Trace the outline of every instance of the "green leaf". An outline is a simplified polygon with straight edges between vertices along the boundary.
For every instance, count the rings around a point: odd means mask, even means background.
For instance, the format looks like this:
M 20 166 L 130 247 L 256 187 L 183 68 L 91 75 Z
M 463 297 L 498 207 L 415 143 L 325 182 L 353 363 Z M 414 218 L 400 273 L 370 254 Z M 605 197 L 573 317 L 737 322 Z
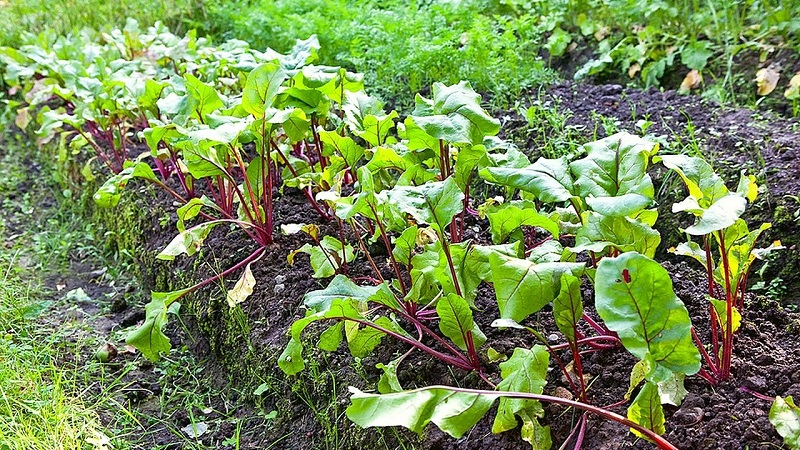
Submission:
M 293 375 L 302 371 L 304 367 L 304 363 L 302 355 L 303 346 L 299 339 L 291 338 L 287 346 L 278 358 L 278 367 L 287 375 Z
M 453 176 L 458 184 L 459 188 L 463 191 L 467 189 L 475 170 L 484 159 L 487 154 L 486 148 L 482 145 L 470 146 L 459 150 L 456 159 Z
M 424 108 L 416 107 L 410 119 L 432 137 L 451 143 L 459 143 L 475 145 L 481 144 L 485 136 L 491 136 L 497 134 L 500 128 L 499 120 L 492 118 L 480 105 L 481 98 L 479 94 L 475 93 L 468 82 L 463 81 L 456 85 L 448 86 L 441 83 L 434 83 L 432 90 L 432 109 L 428 103 Z
M 784 439 L 784 443 L 792 449 L 800 449 L 800 409 L 794 402 L 792 396 L 783 397 L 777 395 L 770 409 L 769 419 L 777 431 Z
M 669 249 L 669 252 L 682 256 L 688 256 L 699 262 L 704 269 L 707 265 L 707 259 L 705 251 L 700 245 L 692 241 L 679 244 L 676 248 Z M 714 266 L 714 262 L 712 257 L 712 270 Z
M 729 191 L 725 185 L 724 181 L 716 174 L 711 166 L 701 158 L 684 155 L 664 155 L 659 158 L 666 167 L 678 173 L 688 188 L 690 198 L 693 198 L 700 209 L 706 209 L 718 200 L 728 195 Z
M 311 125 L 310 120 L 304 111 L 299 108 L 291 110 L 291 114 L 282 118 L 284 119 L 282 123 L 283 129 L 292 144 L 302 141 L 306 136 L 310 130 Z
M 354 142 L 353 138 L 340 136 L 336 131 L 320 131 L 319 136 L 324 145 L 324 150 L 325 156 L 329 156 L 333 154 L 337 155 L 343 159 L 347 167 L 357 169 L 357 164 L 365 154 L 365 149 Z
M 405 299 L 421 303 L 426 303 L 430 301 L 434 298 L 441 292 L 441 288 L 438 284 L 436 274 L 440 259 L 441 245 L 438 241 L 425 246 L 424 251 L 413 256 L 411 260 L 412 269 L 410 273 L 412 285 Z
M 422 128 L 415 123 L 412 117 L 408 116 L 405 120 L 402 125 L 398 125 L 398 134 L 404 139 L 409 150 L 413 151 L 427 149 L 431 149 L 439 151 L 439 139 L 430 135 Z
M 420 223 L 429 224 L 436 227 L 441 232 L 449 225 L 455 215 L 462 211 L 464 195 L 452 177 L 444 181 L 427 183 L 421 186 L 398 186 L 389 191 L 389 201 L 399 209 L 409 214 Z
M 546 48 L 552 57 L 557 57 L 562 56 L 565 52 L 572 39 L 571 35 L 560 27 L 556 27 L 548 38 L 544 47 Z
M 650 361 L 646 359 L 637 362 L 634 366 L 631 372 L 629 387 L 624 396 L 625 401 L 629 400 L 631 395 L 638 385 L 641 384 L 652 370 L 650 366 Z
M 388 143 L 391 130 L 395 128 L 395 121 L 399 116 L 396 111 L 392 111 L 388 114 L 372 115 L 372 114 L 365 116 L 361 125 L 362 129 L 353 130 L 353 134 L 363 139 L 373 146 L 380 146 Z M 391 141 L 396 143 L 396 140 Z
M 354 357 L 363 358 L 373 351 L 376 346 L 379 345 L 385 333 L 374 328 L 366 326 L 362 326 L 353 322 L 349 322 L 345 324 L 345 333 L 347 338 L 349 350 Z M 375 324 L 387 329 L 392 329 L 393 327 L 391 320 L 385 317 L 380 317 L 374 320 Z
M 325 289 L 310 292 L 304 295 L 304 304 L 310 311 L 317 312 L 322 312 L 331 308 L 334 301 L 339 300 L 349 300 L 361 302 L 365 302 L 371 297 L 378 293 L 380 286 L 361 286 L 357 285 L 344 275 L 337 275 L 328 285 Z
M 486 413 L 497 397 L 493 395 L 455 392 L 444 387 L 428 387 L 420 389 L 380 395 L 364 393 L 350 386 L 352 404 L 347 408 L 346 413 L 349 419 L 361 427 L 375 427 L 402 426 L 420 434 L 428 423 L 433 422 L 443 431 L 456 438 L 460 437 L 476 424 Z
M 740 177 L 740 181 L 737 187 L 736 193 L 748 199 L 749 202 L 754 202 L 757 197 L 758 193 L 758 186 L 756 182 L 756 177 L 752 175 L 747 175 L 743 170 Z
M 146 79 L 145 81 L 144 90 L 137 100 L 138 105 L 144 110 L 151 110 L 157 108 L 157 103 L 166 87 L 170 84 L 166 82 L 161 82 L 151 79 Z M 157 110 L 152 112 L 157 113 Z
M 504 256 L 494 252 L 490 257 L 493 281 L 501 318 L 521 322 L 531 314 L 536 312 L 556 298 L 561 284 L 560 277 L 565 273 L 580 272 L 584 267 L 583 263 L 548 263 L 536 264 L 526 260 Z
M 585 198 L 587 205 L 595 211 L 604 215 L 621 216 L 631 215 L 648 206 L 654 197 L 654 188 L 647 171 L 650 157 L 658 151 L 658 145 L 627 133 L 622 132 L 582 146 L 588 155 L 584 158 L 573 162 L 568 166 L 575 177 L 575 184 L 581 197 Z
M 487 209 L 486 215 L 489 220 L 492 236 L 492 240 L 496 245 L 505 242 L 511 234 L 518 230 L 523 226 L 538 227 L 548 231 L 552 236 L 557 238 L 559 235 L 559 229 L 558 224 L 549 218 L 538 213 L 532 202 L 525 201 L 523 202 L 513 202 L 507 203 L 497 206 L 493 206 Z
M 395 259 L 403 264 L 407 267 L 411 267 L 411 259 L 414 254 L 418 229 L 418 226 L 414 225 L 403 231 L 398 237 L 394 238 L 394 242 L 393 255 Z
M 576 340 L 575 331 L 577 324 L 581 319 L 583 315 L 583 307 L 580 278 L 574 276 L 570 274 L 566 273 L 561 276 L 561 287 L 558 295 L 555 299 L 553 305 L 553 313 L 557 328 L 561 331 L 568 341 L 573 342 Z
M 634 252 L 629 252 L 614 258 L 604 257 L 599 264 L 595 277 L 596 293 L 595 307 L 610 330 L 617 332 L 626 349 L 640 359 L 650 358 L 658 365 L 653 367 L 654 373 L 647 379 L 657 382 L 667 376 L 669 372 L 678 372 L 690 375 L 700 371 L 700 355 L 691 338 L 691 323 L 688 312 L 679 298 L 675 295 L 668 272 L 661 265 L 649 258 Z
M 453 293 L 450 294 L 440 299 L 436 305 L 436 310 L 439 317 L 439 327 L 442 334 L 450 339 L 459 348 L 464 351 L 468 350 L 467 341 L 470 335 L 475 349 L 479 348 L 486 340 L 485 336 L 474 321 L 472 311 L 464 298 Z
M 187 133 L 187 137 L 197 144 L 201 144 L 204 141 L 212 141 L 208 143 L 231 144 L 238 140 L 240 135 L 251 125 L 252 119 L 249 118 L 245 119 L 237 119 L 221 121 L 217 123 L 206 125 L 201 125 Z M 212 115 L 207 115 L 207 120 Z
M 178 208 L 176 212 L 178 220 L 177 227 L 180 232 L 186 231 L 185 222 L 190 220 L 198 216 L 203 206 L 209 206 L 209 202 L 205 196 L 201 198 L 192 198 L 185 204 Z
M 464 264 L 466 270 L 480 280 L 488 283 L 492 283 L 492 278 L 491 255 L 495 253 L 516 258 L 520 258 L 524 256 L 524 249 L 520 242 L 500 245 L 473 245 L 469 247 Z
M 383 105 L 377 98 L 370 96 L 363 91 L 352 92 L 346 91 L 344 97 L 345 102 L 341 105 L 344 112 L 344 121 L 354 134 L 357 130 L 364 131 L 364 121 L 367 116 L 383 114 Z
M 509 360 L 500 364 L 502 380 L 496 388 L 501 391 L 541 394 L 546 383 L 547 370 L 549 362 L 549 353 L 545 346 L 536 345 L 530 349 L 516 348 Z M 534 400 L 505 398 L 501 398 L 498 407 L 498 412 L 492 427 L 492 433 L 498 433 L 517 428 L 517 420 L 515 416 L 522 418 L 523 422 L 543 416 L 544 412 L 540 402 Z
M 665 419 L 657 385 L 647 381 L 628 409 L 627 415 L 630 420 L 646 428 L 651 430 L 657 434 L 662 435 L 666 432 L 665 423 Z M 647 439 L 643 434 L 631 428 L 631 432 L 640 437 Z
M 320 245 L 305 244 L 300 248 L 289 253 L 287 259 L 290 265 L 293 265 L 294 256 L 298 253 L 305 253 L 310 255 L 310 263 L 314 271 L 313 278 L 326 278 L 334 275 L 342 266 L 346 262 L 352 262 L 355 258 L 355 253 L 353 247 L 348 244 L 343 246 L 341 242 L 337 238 L 327 235 L 320 241 Z
M 317 51 L 321 48 L 317 36 L 314 33 L 305 40 L 297 39 L 289 54 L 285 55 L 280 54 L 269 48 L 264 54 L 277 57 L 285 70 L 297 70 L 308 64 L 312 63 L 318 59 Z
M 681 62 L 690 69 L 702 71 L 713 54 L 711 50 L 712 44 L 710 41 L 694 41 L 683 48 L 681 52 Z
M 374 366 L 383 371 L 378 383 L 378 391 L 382 394 L 386 394 L 395 392 L 399 392 L 403 390 L 397 375 L 397 368 L 402 359 L 402 358 L 394 360 L 387 364 L 379 363 Z
M 543 426 L 538 422 L 537 418 L 532 416 L 527 411 L 520 411 L 518 415 L 522 421 L 522 424 L 520 432 L 522 439 L 532 445 L 533 450 L 549 450 L 552 446 L 552 439 L 549 426 Z
M 343 329 L 346 322 L 337 322 L 337 323 L 329 327 L 324 331 L 320 335 L 318 344 L 318 348 L 330 352 L 336 351 L 341 343 L 343 338 Z
M 272 61 L 262 65 L 251 71 L 247 78 L 246 84 L 242 94 L 242 100 L 241 105 L 243 109 L 254 116 L 259 118 L 264 116 L 266 109 L 272 106 L 282 84 L 287 79 L 287 73 L 283 70 L 277 61 Z
M 191 256 L 198 252 L 202 246 L 205 239 L 213 228 L 221 222 L 219 221 L 202 223 L 179 233 L 157 256 L 158 259 L 171 261 L 177 256 L 184 253 L 188 256 Z
M 568 201 L 574 197 L 574 188 L 566 158 L 552 159 L 539 158 L 534 164 L 523 168 L 489 167 L 479 172 L 482 177 L 488 181 L 532 193 L 536 198 L 545 203 L 559 203 Z
M 203 83 L 193 75 L 189 74 L 185 76 L 188 98 L 186 115 L 190 114 L 203 121 L 206 115 L 219 109 L 224 108 L 225 105 L 213 86 Z
M 313 292 L 306 295 L 305 301 L 307 306 L 310 302 L 315 308 L 310 306 L 305 317 L 297 320 L 292 324 L 290 341 L 278 359 L 278 364 L 282 371 L 288 375 L 293 375 L 303 370 L 305 365 L 302 357 L 303 345 L 301 339 L 302 332 L 311 324 L 318 321 L 331 319 L 344 320 L 348 319 L 364 321 L 368 320 L 361 314 L 361 308 L 368 298 L 362 297 L 363 294 L 376 292 L 378 288 L 362 288 L 356 285 L 340 274 L 333 281 L 326 290 Z
M 122 194 L 122 191 L 129 181 L 134 178 L 139 178 L 151 181 L 157 180 L 156 176 L 147 163 L 141 161 L 129 166 L 128 166 L 119 173 L 110 178 L 97 190 L 93 196 L 93 200 L 99 207 L 106 208 L 112 208 L 118 204 Z
M 552 239 L 546 241 L 530 250 L 530 252 L 526 259 L 532 262 L 537 263 L 557 262 L 562 261 L 566 262 L 570 260 L 568 256 L 564 256 L 564 248 L 558 240 Z
M 665 380 L 658 382 L 658 388 L 661 401 L 662 404 L 669 404 L 675 406 L 679 406 L 688 393 L 684 386 L 685 375 L 681 373 L 673 373 L 672 376 Z
M 162 331 L 168 320 L 167 313 L 176 311 L 177 300 L 187 293 L 191 292 L 191 288 L 169 292 L 151 292 L 151 301 L 145 306 L 146 314 L 144 323 L 136 329 L 128 333 L 126 337 L 126 343 L 140 350 L 145 357 L 152 361 L 157 361 L 161 352 L 167 353 L 171 348 L 169 339 Z
M 94 203 L 103 208 L 111 208 L 116 206 L 121 199 L 122 191 L 132 177 L 132 170 L 126 169 L 118 174 L 111 177 L 102 185 L 98 189 L 93 196 Z
M 766 249 L 755 249 L 755 243 L 762 233 L 771 227 L 771 223 L 763 223 L 757 230 L 749 231 L 746 221 L 739 219 L 731 226 L 726 228 L 722 232 L 727 252 L 729 272 L 731 277 L 730 282 L 731 286 L 737 286 L 742 278 L 748 273 L 752 264 L 759 255 L 763 255 L 781 247 L 779 242 Z M 721 261 L 717 266 L 714 272 L 715 279 L 722 285 L 725 285 L 724 276 L 724 268 Z M 719 235 L 715 233 L 715 239 L 719 242 Z
M 692 235 L 704 235 L 727 228 L 735 223 L 745 211 L 747 199 L 737 194 L 729 194 L 717 200 L 707 208 L 700 207 L 690 198 L 682 202 L 673 205 L 673 212 L 687 211 L 692 213 L 698 218 L 694 224 L 683 231 Z
M 584 224 L 577 232 L 574 246 L 568 250 L 577 253 L 584 251 L 603 252 L 611 247 L 621 252 L 636 251 L 650 258 L 654 257 L 657 248 L 661 241 L 660 233 L 646 224 L 628 217 L 612 216 L 605 216 L 591 211 L 584 214 Z

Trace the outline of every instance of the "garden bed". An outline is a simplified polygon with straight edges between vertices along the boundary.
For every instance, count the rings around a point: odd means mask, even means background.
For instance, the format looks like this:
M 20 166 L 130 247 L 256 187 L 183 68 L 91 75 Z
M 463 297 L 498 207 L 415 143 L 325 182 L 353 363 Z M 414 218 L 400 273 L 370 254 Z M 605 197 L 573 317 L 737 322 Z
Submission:
M 181 38 L 158 26 L 143 31 L 134 25 L 102 36 L 88 33 L 58 44 L 70 61 L 46 48 L 2 49 L 16 126 L 37 136 L 42 147 L 51 150 L 64 191 L 88 201 L 87 214 L 102 225 L 109 249 L 138 259 L 135 271 L 152 296 L 143 310 L 115 305 L 120 326 L 127 326 L 125 359 L 140 353 L 143 374 L 175 347 L 169 337 L 211 358 L 212 378 L 231 384 L 264 411 L 270 427 L 237 435 L 238 446 L 345 449 L 414 446 L 428 449 L 551 446 L 551 441 L 586 448 L 648 448 L 724 448 L 780 446 L 799 412 L 786 397 L 798 395 L 797 236 L 797 121 L 717 106 L 671 92 L 566 84 L 519 98 L 520 110 L 487 112 L 469 82 L 433 85 L 403 117 L 366 93 L 363 75 L 316 64 L 320 47 L 315 37 L 297 41 L 289 54 L 256 51 L 240 40 L 216 45 L 191 33 Z M 219 445 L 231 427 L 217 420 L 213 429 L 186 433 L 208 445 Z M 154 400 L 143 388 L 128 400 L 152 407 Z M 188 342 L 175 334 L 179 323 L 189 323 Z
M 779 276 L 788 286 L 775 297 L 749 296 L 743 329 L 737 338 L 732 380 L 714 388 L 697 378 L 686 381 L 689 394 L 679 409 L 667 407 L 667 439 L 680 448 L 774 448 L 782 443 L 767 418 L 771 402 L 758 399 L 743 388 L 768 396 L 800 395 L 800 372 L 796 366 L 800 337 L 800 317 L 792 312 L 800 300 L 794 293 L 796 254 L 794 249 L 797 226 L 793 216 L 798 206 L 783 195 L 796 195 L 798 183 L 794 165 L 799 147 L 796 120 L 754 116 L 754 112 L 721 108 L 670 92 L 629 90 L 618 87 L 564 84 L 547 91 L 547 99 L 560 99 L 559 107 L 574 113 L 568 124 L 578 126 L 588 141 L 595 129 L 605 132 L 596 113 L 618 122 L 619 129 L 632 129 L 643 116 L 653 122 L 652 133 L 666 136 L 668 142 L 688 142 L 687 125 L 693 125 L 697 146 L 731 178 L 743 167 L 766 178 L 768 190 L 747 217 L 754 220 L 775 218 L 768 239 L 782 239 L 787 248 L 764 278 Z M 307 258 L 298 256 L 293 267 L 285 261 L 288 254 L 311 240 L 300 235 L 279 235 L 252 271 L 258 284 L 254 294 L 241 305 L 244 319 L 226 305 L 224 295 L 216 288 L 202 290 L 185 302 L 182 314 L 192 326 L 196 352 L 214 355 L 220 379 L 230 379 L 246 393 L 266 382 L 270 390 L 251 399 L 280 413 L 265 435 L 245 437 L 243 448 L 256 447 L 288 435 L 279 445 L 295 449 L 310 444 L 314 448 L 393 448 L 401 442 L 417 442 L 413 434 L 360 430 L 343 417 L 348 384 L 369 391 L 380 375 L 374 364 L 406 349 L 395 342 L 380 346 L 376 355 L 355 361 L 344 349 L 330 354 L 315 352 L 313 373 L 286 379 L 275 364 L 287 341 L 287 331 L 293 321 L 303 317 L 302 298 L 307 292 L 323 288 L 326 282 L 312 278 Z M 207 251 L 198 257 L 181 260 L 178 266 L 152 259 L 172 237 L 172 224 L 161 223 L 162 212 L 141 219 L 149 225 L 142 236 L 146 287 L 161 291 L 183 287 L 239 260 L 253 246 L 241 235 L 214 232 L 207 242 Z M 593 377 L 590 392 L 595 405 L 616 404 L 628 388 L 629 372 L 636 360 L 621 348 L 587 356 L 585 371 Z M 489 415 L 464 437 L 456 441 L 430 425 L 418 446 L 428 449 L 480 448 L 502 444 L 503 448 L 530 448 L 513 432 L 492 436 Z M 478 386 L 478 378 L 419 357 L 408 361 L 398 375 L 403 387 L 435 384 Z M 704 272 L 677 257 L 669 256 L 662 250 L 679 296 L 701 324 L 704 316 Z M 491 288 L 483 287 L 478 295 L 479 323 L 499 353 L 534 344 L 528 338 L 488 327 L 497 316 Z M 652 444 L 637 439 L 622 426 L 592 418 L 584 448 L 652 448 Z M 325 231 L 336 234 L 335 227 L 320 220 L 298 192 L 289 189 L 276 205 L 276 223 L 316 223 Z M 567 437 L 576 413 L 548 405 L 543 423 L 551 426 L 555 443 Z M 518 139 L 528 125 L 513 111 L 493 115 L 508 118 L 503 127 Z M 548 312 L 530 319 L 551 334 L 557 332 Z M 350 268 L 351 276 L 368 275 L 371 268 L 361 259 Z M 560 374 L 552 372 L 545 393 L 564 386 Z M 486 241 L 489 224 L 484 220 L 470 225 Z M 672 191 L 668 188 L 659 212 L 669 217 Z M 665 247 L 679 243 L 668 238 L 670 230 L 662 230 Z M 159 203 L 168 207 L 167 198 L 161 195 Z M 624 415 L 624 405 L 614 409 Z M 591 295 L 583 298 L 591 306 Z M 535 147 L 526 149 L 535 156 Z

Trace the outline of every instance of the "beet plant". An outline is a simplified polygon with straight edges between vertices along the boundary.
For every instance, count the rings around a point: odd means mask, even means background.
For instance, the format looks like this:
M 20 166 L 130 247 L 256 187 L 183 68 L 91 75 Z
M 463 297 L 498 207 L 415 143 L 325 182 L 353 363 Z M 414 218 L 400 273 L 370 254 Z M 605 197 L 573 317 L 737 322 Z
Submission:
M 480 105 L 480 95 L 476 93 L 466 81 L 449 87 L 441 83 L 434 83 L 432 90 L 432 98 L 428 99 L 418 94 L 415 99 L 415 108 L 410 116 L 404 122 L 405 134 L 410 149 L 427 149 L 433 153 L 435 167 L 438 171 L 438 179 L 443 180 L 449 177 L 454 177 L 460 189 L 464 192 L 463 207 L 458 217 L 450 225 L 451 240 L 456 243 L 461 241 L 470 201 L 470 182 L 474 172 L 481 160 L 486 154 L 485 138 L 498 134 L 500 127 L 500 122 L 489 115 Z
M 760 234 L 771 226 L 767 222 L 751 232 L 746 222 L 740 218 L 745 210 L 747 203 L 755 200 L 758 192 L 754 177 L 743 174 L 735 191 L 730 191 L 708 163 L 700 158 L 681 155 L 666 155 L 661 157 L 662 164 L 679 174 L 690 194 L 686 199 L 673 205 L 673 212 L 688 212 L 696 217 L 695 223 L 683 230 L 689 237 L 698 236 L 701 240 L 701 244 L 691 240 L 672 250 L 677 254 L 689 256 L 701 263 L 706 270 L 708 282 L 708 292 L 711 338 L 710 352 L 706 350 L 698 335 L 693 332 L 693 336 L 702 352 L 707 366 L 699 374 L 713 385 L 730 379 L 734 339 L 734 335 L 741 324 L 750 267 L 756 258 L 780 247 L 779 241 L 765 249 L 756 249 L 755 244 Z

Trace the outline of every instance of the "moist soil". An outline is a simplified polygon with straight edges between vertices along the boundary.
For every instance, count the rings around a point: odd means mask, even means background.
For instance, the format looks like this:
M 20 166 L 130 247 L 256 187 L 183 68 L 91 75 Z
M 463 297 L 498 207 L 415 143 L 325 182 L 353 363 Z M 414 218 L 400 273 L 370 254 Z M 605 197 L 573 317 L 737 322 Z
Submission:
M 800 143 L 799 122 L 756 111 L 724 108 L 670 91 L 624 89 L 615 85 L 596 86 L 567 83 L 551 87 L 544 96 L 572 114 L 568 122 L 587 141 L 604 136 L 603 118 L 612 120 L 620 130 L 636 131 L 636 121 L 645 118 L 654 123 L 647 132 L 673 143 L 662 151 L 683 152 L 690 146 L 705 155 L 728 180 L 735 180 L 743 168 L 756 175 L 766 188 L 746 216 L 751 225 L 765 221 L 776 222 L 761 244 L 782 238 L 787 249 L 763 271 L 767 289 L 748 296 L 742 329 L 736 337 L 732 380 L 713 388 L 697 376 L 686 380 L 688 395 L 680 407 L 665 406 L 667 439 L 681 449 L 782 449 L 782 441 L 768 421 L 770 403 L 751 394 L 800 396 L 800 316 L 794 312 L 800 304 L 797 286 L 797 202 L 789 197 L 800 193 L 797 160 Z M 430 450 L 501 448 L 506 449 L 530 448 L 515 431 L 491 435 L 492 411 L 466 436 L 454 440 L 431 425 L 420 438 L 404 430 L 358 430 L 343 414 L 348 404 L 347 385 L 366 391 L 374 390 L 380 373 L 375 364 L 389 361 L 408 348 L 385 339 L 372 356 L 354 360 L 344 348 L 328 354 L 311 348 L 322 327 L 310 327 L 307 333 L 306 373 L 298 377 L 285 377 L 274 362 L 286 344 L 290 323 L 303 316 L 302 299 L 305 293 L 325 286 L 328 280 L 314 280 L 307 256 L 298 254 L 292 267 L 287 262 L 288 253 L 311 240 L 303 234 L 285 235 L 276 232 L 275 242 L 251 269 L 258 284 L 252 296 L 240 306 L 245 320 L 237 336 L 230 336 L 230 310 L 218 285 L 207 289 L 190 299 L 180 317 L 190 331 L 186 335 L 174 319 L 167 330 L 175 348 L 185 345 L 205 361 L 204 377 L 218 388 L 235 388 L 232 402 L 211 406 L 221 412 L 198 442 L 208 448 L 234 448 L 223 443 L 235 433 L 229 417 L 250 417 L 242 427 L 239 448 L 313 449 L 404 448 L 409 445 Z M 215 229 L 201 255 L 168 263 L 152 261 L 152 257 L 175 235 L 174 220 L 164 222 L 162 213 L 151 213 L 139 259 L 145 266 L 142 289 L 187 286 L 186 276 L 202 279 L 230 266 L 256 250 L 241 232 Z M 584 367 L 589 376 L 591 403 L 602 406 L 617 404 L 624 398 L 634 360 L 623 348 L 586 354 Z M 671 273 L 676 292 L 687 307 L 702 338 L 707 332 L 708 317 L 704 273 L 690 262 L 672 256 L 662 249 L 657 257 Z M 476 375 L 447 367 L 416 352 L 401 365 L 398 375 L 404 389 L 441 384 L 488 388 Z M 531 347 L 534 343 L 527 335 L 489 327 L 498 315 L 491 286 L 482 285 L 478 291 L 476 319 L 496 351 L 509 355 L 515 347 Z M 583 449 L 654 448 L 619 425 L 590 416 Z M 338 236 L 338 227 L 321 219 L 297 191 L 289 189 L 276 200 L 276 224 L 317 223 L 322 232 Z M 121 352 L 118 359 L 138 365 L 135 393 L 125 398 L 135 408 L 153 408 L 163 387 L 155 366 L 130 352 Z M 675 230 L 688 219 L 671 215 L 668 207 L 684 193 L 655 166 L 653 171 L 663 223 L 674 224 L 674 229 L 660 229 L 665 246 L 677 245 L 683 237 Z M 529 135 L 530 125 L 513 110 L 493 113 L 504 120 L 504 132 L 535 159 L 539 144 Z M 556 446 L 566 440 L 579 416 L 578 412 L 547 404 L 543 424 L 550 426 Z M 144 318 L 140 307 L 124 302 L 103 315 L 107 330 L 129 327 Z M 527 320 L 557 344 L 561 338 L 546 310 Z M 556 369 L 550 372 L 545 394 L 555 394 L 567 385 Z M 186 426 L 189 416 L 185 409 L 162 418 L 174 428 Z M 477 219 L 468 225 L 476 240 L 486 239 L 489 223 Z M 348 267 L 352 277 L 373 275 L 362 257 Z M 145 204 L 169 206 L 169 199 L 151 192 L 140 198 Z M 140 449 L 163 445 L 182 446 L 162 432 L 164 443 L 142 442 Z M 485 360 L 488 378 L 499 381 L 498 366 Z M 583 301 L 591 315 L 593 299 L 587 285 Z M 256 367 L 241 367 L 242 361 L 260 361 Z M 609 408 L 624 416 L 624 405 Z M 541 100 L 539 93 L 532 93 L 527 101 Z M 271 421 L 263 416 L 271 410 L 277 413 Z M 371 248 L 376 258 L 386 249 Z M 226 285 L 232 287 L 236 273 Z

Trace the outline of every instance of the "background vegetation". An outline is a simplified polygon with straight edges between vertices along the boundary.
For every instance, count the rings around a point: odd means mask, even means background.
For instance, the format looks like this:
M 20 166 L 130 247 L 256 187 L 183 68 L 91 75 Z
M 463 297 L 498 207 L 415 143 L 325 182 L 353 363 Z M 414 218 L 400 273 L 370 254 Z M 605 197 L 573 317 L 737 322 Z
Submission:
M 148 26 L 159 19 L 179 34 L 193 28 L 220 41 L 232 38 L 246 40 L 253 47 L 287 51 L 297 39 L 317 34 L 321 44 L 320 63 L 341 66 L 366 74 L 366 85 L 391 104 L 401 98 L 406 104 L 389 105 L 406 110 L 414 93 L 426 91 L 434 80 L 450 84 L 467 79 L 499 107 L 511 105 L 523 90 L 558 80 L 557 71 L 567 78 L 598 78 L 610 82 L 677 89 L 691 68 L 696 70 L 705 95 L 720 102 L 754 103 L 756 99 L 755 70 L 762 66 L 775 68 L 784 85 L 800 67 L 800 22 L 800 2 L 788 0 L 757 0 L 736 3 L 725 0 L 556 0 L 547 2 L 526 0 L 416 0 L 410 1 L 382 0 L 123 0 L 111 3 L 95 0 L 48 2 L 41 0 L 13 0 L 0 7 L 0 44 L 16 46 L 44 30 L 56 34 L 87 28 L 122 27 L 128 17 Z M 778 89 L 773 97 L 780 98 L 785 89 Z

